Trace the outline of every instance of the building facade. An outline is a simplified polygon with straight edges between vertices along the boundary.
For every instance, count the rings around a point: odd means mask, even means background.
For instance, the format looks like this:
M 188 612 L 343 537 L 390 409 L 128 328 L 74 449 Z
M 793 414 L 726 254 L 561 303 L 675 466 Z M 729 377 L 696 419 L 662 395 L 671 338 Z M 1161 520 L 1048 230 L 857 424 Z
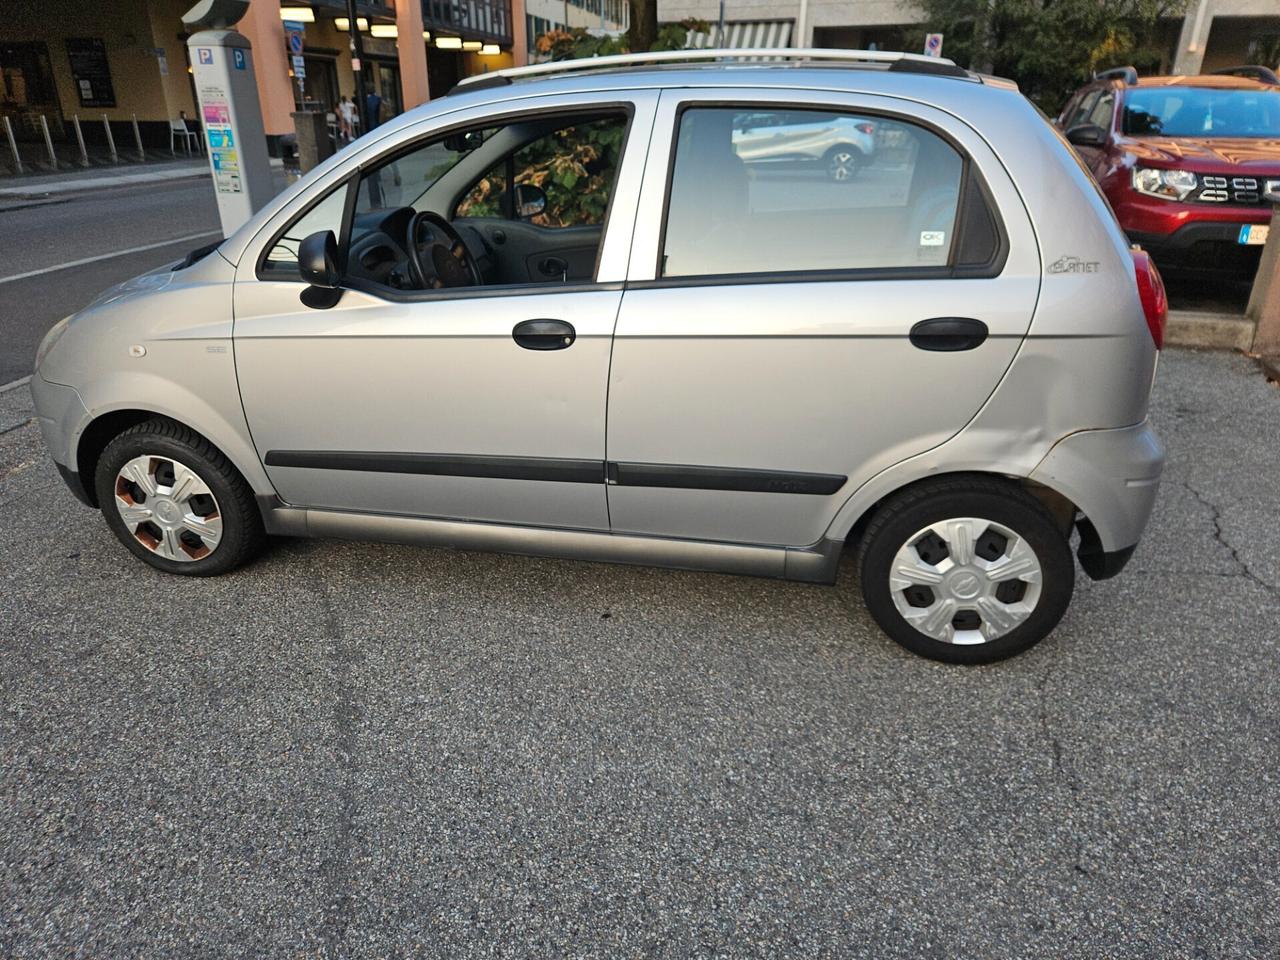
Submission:
M 922 13 L 911 3 L 900 0 L 726 0 L 726 40 L 759 33 L 749 28 L 781 23 L 789 26 L 790 46 L 899 50 L 920 42 Z M 1168 45 L 1163 69 L 1170 73 L 1193 74 L 1245 63 L 1276 67 L 1280 57 L 1280 0 L 1192 0 L 1185 16 L 1167 21 L 1164 32 Z M 719 0 L 658 0 L 659 20 L 676 21 L 691 17 L 709 21 L 715 33 L 720 9 Z M 744 46 L 750 44 L 735 41 L 727 45 Z
M 196 131 L 198 114 L 182 16 L 196 0 L 60 0 L 55 17 L 49 4 L 28 0 L 8 0 L 0 26 L 0 173 L 12 166 L 2 124 L 7 120 L 23 155 L 45 158 L 44 128 L 61 157 L 75 144 L 75 120 L 91 154 L 101 154 L 113 140 L 122 156 L 132 154 L 138 137 L 149 151 L 175 148 L 169 124 L 180 120 Z M 448 91 L 462 77 L 527 61 L 528 45 L 525 0 L 359 0 L 357 22 L 363 47 L 362 72 L 367 89 L 379 94 L 381 121 Z M 342 96 L 354 97 L 355 77 L 345 0 L 253 0 L 237 29 L 251 40 L 266 131 L 273 154 L 294 128 L 291 113 L 303 107 L 332 113 Z M 304 41 L 300 61 L 289 48 L 285 23 L 297 24 Z M 588 7 L 602 0 L 577 0 Z

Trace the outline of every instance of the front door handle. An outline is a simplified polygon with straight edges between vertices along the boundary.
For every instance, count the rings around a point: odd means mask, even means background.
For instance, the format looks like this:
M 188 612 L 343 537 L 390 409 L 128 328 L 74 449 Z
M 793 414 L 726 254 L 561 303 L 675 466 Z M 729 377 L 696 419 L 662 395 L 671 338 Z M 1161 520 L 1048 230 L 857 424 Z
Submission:
M 952 317 L 939 317 L 924 320 L 917 323 L 912 327 L 909 336 L 910 342 L 918 348 L 929 351 L 952 352 L 969 350 L 980 346 L 988 336 L 988 328 L 982 321 L 970 318 Z
M 519 323 L 513 328 L 512 335 L 517 344 L 525 349 L 536 350 L 555 350 L 564 349 L 572 345 L 576 338 L 576 332 L 573 326 L 567 322 L 554 319 L 531 319 Z

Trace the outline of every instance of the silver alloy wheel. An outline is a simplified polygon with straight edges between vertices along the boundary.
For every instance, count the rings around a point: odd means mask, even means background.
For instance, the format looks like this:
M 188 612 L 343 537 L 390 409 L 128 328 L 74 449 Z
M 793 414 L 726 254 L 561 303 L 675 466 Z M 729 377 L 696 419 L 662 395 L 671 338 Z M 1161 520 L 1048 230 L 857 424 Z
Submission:
M 951 644 L 982 644 L 1002 638 L 1024 622 L 1033 613 L 1041 592 L 1043 574 L 1039 558 L 1029 543 L 1008 527 L 981 518 L 963 517 L 943 520 L 917 531 L 895 554 L 890 573 L 891 594 L 897 610 L 914 629 L 938 641 Z
M 828 161 L 828 174 L 831 179 L 840 182 L 848 181 L 855 176 L 858 168 L 858 158 L 851 152 L 844 149 L 833 154 Z
M 123 465 L 117 475 L 114 492 L 115 505 L 126 527 L 138 542 L 157 555 L 172 561 L 189 562 L 204 559 L 216 549 L 222 537 L 223 527 L 218 503 L 209 487 L 194 470 L 174 459 L 158 455 L 144 455 L 132 459 Z

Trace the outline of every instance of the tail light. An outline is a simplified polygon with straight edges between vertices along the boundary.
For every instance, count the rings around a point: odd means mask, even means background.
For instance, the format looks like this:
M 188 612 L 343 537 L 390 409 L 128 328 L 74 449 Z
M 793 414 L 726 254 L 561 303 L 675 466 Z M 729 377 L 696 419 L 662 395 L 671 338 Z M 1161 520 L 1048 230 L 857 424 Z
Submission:
M 1146 321 L 1156 348 L 1161 349 L 1163 345 L 1168 312 L 1168 302 L 1163 280 L 1149 254 L 1139 248 L 1135 248 L 1131 251 L 1134 262 L 1137 286 Z
M 856 129 L 860 132 L 866 135 L 872 135 L 876 129 L 873 124 L 864 122 L 856 125 Z

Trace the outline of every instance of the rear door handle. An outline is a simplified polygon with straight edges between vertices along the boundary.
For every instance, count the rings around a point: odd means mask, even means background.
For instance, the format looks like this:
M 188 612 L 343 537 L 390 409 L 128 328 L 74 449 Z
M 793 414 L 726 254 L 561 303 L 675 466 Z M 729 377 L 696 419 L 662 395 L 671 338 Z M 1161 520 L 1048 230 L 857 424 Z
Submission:
M 531 319 L 519 323 L 513 328 L 512 335 L 517 344 L 526 349 L 543 351 L 564 349 L 572 345 L 576 338 L 576 332 L 573 326 L 567 322 L 554 319 Z
M 970 318 L 952 317 L 940 317 L 923 320 L 912 326 L 909 336 L 910 342 L 916 347 L 924 350 L 944 352 L 955 352 L 973 349 L 981 345 L 988 337 L 988 328 L 982 321 Z

